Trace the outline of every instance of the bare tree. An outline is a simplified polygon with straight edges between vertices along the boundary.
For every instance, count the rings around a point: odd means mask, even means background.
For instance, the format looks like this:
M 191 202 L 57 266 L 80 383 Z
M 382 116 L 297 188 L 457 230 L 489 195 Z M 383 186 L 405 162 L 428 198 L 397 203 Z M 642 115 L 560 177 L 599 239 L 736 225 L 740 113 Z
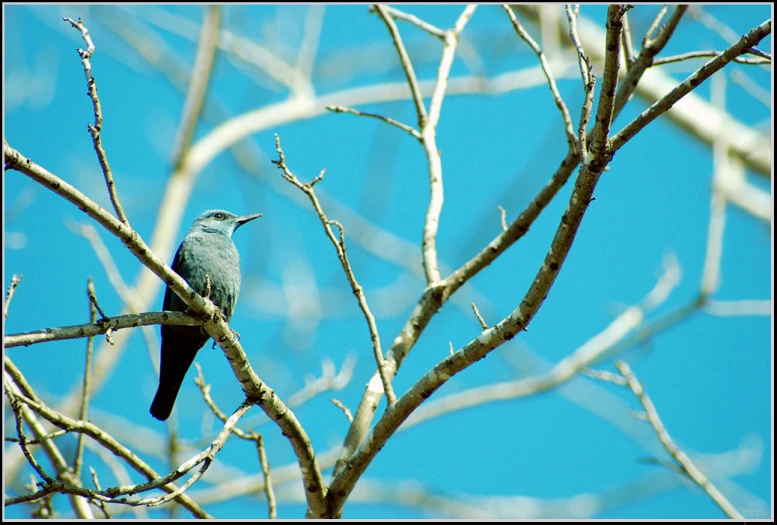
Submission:
M 268 506 L 243 518 L 276 517 L 282 504 L 303 503 L 309 518 L 340 518 L 347 502 L 400 505 L 451 517 L 476 518 L 589 517 L 684 483 L 700 487 L 721 512 L 732 518 L 754 517 L 759 505 L 726 478 L 753 468 L 753 445 L 742 446 L 738 456 L 700 457 L 682 449 L 644 387 L 633 349 L 693 316 L 768 316 L 772 302 L 762 297 L 718 300 L 725 220 L 733 208 L 760 222 L 771 220 L 770 195 L 760 180 L 771 174 L 771 141 L 725 110 L 725 72 L 735 66 L 741 86 L 757 94 L 757 83 L 747 80 L 746 68 L 771 68 L 771 55 L 758 47 L 771 33 L 771 19 L 729 38 L 722 23 L 700 8 L 611 5 L 597 22 L 584 17 L 586 6 L 464 6 L 447 28 L 408 12 L 377 3 L 369 8 L 379 46 L 321 58 L 317 48 L 327 29 L 323 5 L 306 8 L 296 50 L 245 37 L 239 27 L 241 7 L 204 6 L 202 24 L 163 8 L 93 8 L 82 18 L 68 13 L 57 24 L 84 41 L 78 52 L 93 117 L 87 128 L 107 191 L 106 209 L 84 188 L 15 145 L 12 125 L 4 137 L 5 168 L 19 173 L 79 208 L 98 224 L 68 221 L 68 228 L 89 241 L 123 307 L 118 313 L 101 307 L 91 278 L 87 287 L 88 323 L 4 335 L 4 389 L 7 406 L 5 463 L 6 511 L 28 503 L 35 516 L 110 517 L 162 506 L 174 517 L 179 507 L 196 517 L 219 517 L 210 506 L 239 498 L 263 497 Z M 679 258 L 669 254 L 655 283 L 644 283 L 644 298 L 620 311 L 609 324 L 555 363 L 544 363 L 525 348 L 511 354 L 548 300 L 566 300 L 551 294 L 570 254 L 593 249 L 577 236 L 616 153 L 634 146 L 635 139 L 660 121 L 675 127 L 712 152 L 714 165 L 703 275 L 690 300 L 667 309 L 664 305 L 682 281 Z M 326 355 L 318 378 L 309 378 L 297 392 L 284 392 L 264 372 L 209 299 L 198 295 L 168 264 L 200 174 L 225 151 L 245 173 L 319 223 L 305 230 L 306 241 L 325 251 L 314 257 L 336 261 L 342 271 L 331 288 L 261 285 L 262 301 L 245 291 L 241 301 L 271 312 L 280 307 L 296 337 L 314 333 L 322 320 L 346 315 L 360 341 L 359 360 L 371 362 L 369 375 L 349 357 L 339 368 Z M 500 401 L 534 399 L 551 389 L 562 393 L 634 438 L 662 468 L 630 485 L 615 479 L 616 489 L 565 500 L 544 500 L 515 493 L 512 497 L 452 496 L 417 483 L 394 484 L 365 476 L 366 471 L 393 437 L 431 419 Z M 508 93 L 546 85 L 558 132 L 551 140 L 566 147 L 558 158 L 543 158 L 539 186 L 520 208 L 504 179 L 504 200 L 488 211 L 485 235 L 474 225 L 460 235 L 461 245 L 476 245 L 454 265 L 441 247 L 443 205 L 449 166 L 440 137 L 451 128 L 442 117 L 452 95 L 478 96 Z M 200 441 L 181 440 L 173 418 L 167 436 L 93 410 L 92 401 L 116 370 L 133 328 L 141 327 L 152 361 L 158 346 L 151 326 L 159 324 L 200 325 L 217 342 L 244 394 L 241 403 L 226 407 L 211 396 L 211 380 L 198 365 L 196 381 L 206 408 L 203 421 L 219 421 L 213 433 L 204 422 Z M 406 241 L 390 224 L 370 220 L 368 204 L 358 213 L 327 184 L 342 175 L 324 166 L 337 160 L 303 158 L 287 125 L 327 114 L 342 123 L 352 115 L 375 120 L 391 135 L 410 136 L 418 145 L 415 171 L 427 173 L 428 198 L 417 228 L 421 244 Z M 128 183 L 117 173 L 107 129 L 117 125 L 101 87 L 108 73 L 100 66 L 102 39 L 124 46 L 117 56 L 132 56 L 180 91 L 183 102 L 167 178 L 151 235 L 141 235 L 122 195 Z M 62 378 L 72 389 L 59 399 L 34 380 L 15 354 L 42 342 L 87 339 L 83 375 Z M 492 306 L 481 279 L 507 284 L 506 254 L 542 217 L 555 225 L 526 291 L 515 290 L 509 311 Z M 267 85 L 287 95 L 233 116 L 216 94 L 218 64 L 226 60 L 258 85 Z M 307 403 L 352 384 L 360 395 L 336 398 L 327 419 L 348 428 L 336 446 L 317 441 L 309 423 L 294 414 Z M 466 389 L 455 380 L 495 350 L 502 350 L 500 368 L 517 377 Z M 692 24 L 730 40 L 719 48 L 667 53 L 682 24 Z M 364 255 L 399 268 L 404 275 L 384 291 L 365 285 Z M 625 424 L 621 413 L 570 391 L 586 377 L 587 385 L 641 410 Z M 269 422 L 279 428 L 295 458 L 289 465 L 272 466 L 270 444 L 257 427 Z M 188 313 L 152 312 L 161 284 L 166 283 L 189 307 Z M 507 62 L 521 52 L 536 62 L 490 76 L 484 73 L 484 61 L 505 54 Z M 223 449 L 230 436 L 249 443 L 254 466 L 223 460 Z M 192 68 L 179 58 L 157 31 L 191 40 L 198 47 Z M 463 342 L 438 312 L 449 303 L 472 320 Z M 13 274 L 4 305 L 4 315 L 40 318 L 15 307 L 26 283 Z M 418 375 L 396 377 L 414 348 L 434 362 Z M 121 276 L 118 249 L 130 252 L 143 266 L 134 283 Z M 403 80 L 370 83 L 370 68 L 394 67 Z M 500 31 L 468 35 L 478 16 L 497 18 Z M 272 163 L 248 138 L 273 132 Z M 412 108 L 411 117 L 374 110 L 376 104 L 398 101 Z M 418 341 L 428 328 L 450 336 L 448 346 Z M 511 122 L 496 122 L 493 131 L 512 126 L 517 137 L 535 128 Z M 680 81 L 663 70 L 672 64 L 690 67 Z M 320 94 L 330 75 L 349 87 Z M 405 315 L 394 334 L 380 320 L 396 316 Z M 402 469 L 409 478 L 424 481 L 424 475 L 409 464 Z M 108 232 L 124 245 L 110 248 L 99 234 Z M 54 508 L 55 494 L 67 495 L 68 510 Z M 696 93 L 712 83 L 710 103 Z M 257 405 L 267 419 L 244 416 Z M 98 463 L 114 477 L 109 481 L 91 465 Z M 312 272 L 303 266 L 294 279 L 306 279 Z M 488 155 L 514 156 L 513 151 L 490 151 Z M 94 350 L 95 336 L 107 341 Z M 168 444 L 149 449 L 148 441 Z M 477 185 L 479 174 L 465 175 Z M 412 30 L 423 39 L 407 39 Z

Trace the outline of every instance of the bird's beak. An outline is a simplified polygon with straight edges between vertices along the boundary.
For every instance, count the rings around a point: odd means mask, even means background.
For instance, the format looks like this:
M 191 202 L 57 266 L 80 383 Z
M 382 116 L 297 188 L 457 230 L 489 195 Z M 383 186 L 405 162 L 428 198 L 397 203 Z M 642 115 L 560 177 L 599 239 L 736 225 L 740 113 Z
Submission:
M 235 230 L 246 223 L 258 218 L 262 216 L 262 214 L 251 214 L 253 215 L 248 215 L 239 217 L 235 219 L 234 218 L 235 225 L 236 223 Z

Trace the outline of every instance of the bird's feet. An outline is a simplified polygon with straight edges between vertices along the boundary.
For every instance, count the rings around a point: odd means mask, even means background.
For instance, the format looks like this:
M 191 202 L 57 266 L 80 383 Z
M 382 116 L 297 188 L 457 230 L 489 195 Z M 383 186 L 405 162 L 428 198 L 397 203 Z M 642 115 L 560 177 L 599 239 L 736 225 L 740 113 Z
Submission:
M 204 298 L 209 299 L 210 299 L 211 287 L 211 281 L 210 277 L 207 273 L 205 276 L 205 282 L 206 280 L 205 287 L 205 292 L 203 296 Z

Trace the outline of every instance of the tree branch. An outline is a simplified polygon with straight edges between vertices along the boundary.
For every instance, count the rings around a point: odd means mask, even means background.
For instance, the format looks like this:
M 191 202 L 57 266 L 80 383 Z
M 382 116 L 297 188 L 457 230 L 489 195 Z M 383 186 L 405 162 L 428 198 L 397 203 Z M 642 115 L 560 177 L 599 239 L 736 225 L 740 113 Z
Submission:
M 194 326 L 201 325 L 202 321 L 191 315 L 181 312 L 150 312 L 146 313 L 125 315 L 101 319 L 93 323 L 44 329 L 30 332 L 6 335 L 3 340 L 4 346 L 8 348 L 23 346 L 53 341 L 91 337 L 122 329 L 159 324 L 186 326 Z
M 666 95 L 652 105 L 627 125 L 610 140 L 610 147 L 613 154 L 636 134 L 651 122 L 670 109 L 676 102 L 696 88 L 707 79 L 737 57 L 745 52 L 771 33 L 771 20 L 767 20 L 744 36 L 737 42 L 715 58 L 704 65 L 678 85 Z
M 578 140 L 575 134 L 570 114 L 559 92 L 551 70 L 545 55 L 540 47 L 532 37 L 526 31 L 517 19 L 511 7 L 504 3 L 502 7 L 509 17 L 514 29 L 520 38 L 526 42 L 532 49 L 539 59 L 555 103 L 561 114 L 569 148 L 575 150 L 578 146 Z
M 685 453 L 676 446 L 666 430 L 652 402 L 626 362 L 618 361 L 615 365 L 628 382 L 628 386 L 641 403 L 644 409 L 648 420 L 666 449 L 679 464 L 684 472 L 709 495 L 712 500 L 732 519 L 745 519 L 708 478 L 699 470 Z
M 88 47 L 86 51 L 79 48 L 77 52 L 81 58 L 87 83 L 88 94 L 93 104 L 95 123 L 87 126 L 92 138 L 95 151 L 105 179 L 110 199 L 120 221 L 129 227 L 128 220 L 119 201 L 112 174 L 105 151 L 102 145 L 101 134 L 103 122 L 101 105 L 97 93 L 96 81 L 92 75 L 90 59 L 96 49 L 87 30 L 79 17 L 77 22 L 69 18 L 63 18 L 63 20 L 70 23 L 72 27 L 80 31 Z
M 11 282 L 7 290 L 3 309 L 4 319 L 7 319 L 9 310 L 10 303 L 17 288 L 24 276 L 22 275 L 13 274 Z
M 176 170 L 180 169 L 188 154 L 196 126 L 200 118 L 210 82 L 216 55 L 221 17 L 221 9 L 219 5 L 205 6 L 205 18 L 202 25 L 194 67 L 191 77 L 173 150 L 173 165 Z
M 354 273 L 346 254 L 343 228 L 341 224 L 328 218 L 321 207 L 313 189 L 314 185 L 323 178 L 324 170 L 310 183 L 303 184 L 297 178 L 287 167 L 279 136 L 276 133 L 275 138 L 279 160 L 273 161 L 282 171 L 284 179 L 292 184 L 308 196 L 318 216 L 327 236 L 335 248 L 338 257 L 354 294 L 367 322 L 377 367 L 387 399 L 389 407 L 397 400 L 391 384 L 391 377 L 387 372 L 376 322 L 374 317 L 367 303 L 366 297 L 362 288 L 357 281 Z M 331 228 L 333 224 L 340 230 L 340 238 L 339 243 Z
M 341 455 L 341 460 L 336 468 L 327 499 L 330 516 L 337 517 L 347 497 L 364 471 L 378 452 L 403 421 L 451 377 L 484 357 L 495 348 L 512 338 L 526 328 L 545 300 L 568 254 L 591 199 L 593 191 L 608 160 L 604 150 L 611 119 L 619 61 L 621 22 L 624 11 L 620 6 L 611 6 L 608 11 L 608 42 L 614 42 L 614 46 L 608 46 L 602 92 L 600 96 L 592 150 L 592 160 L 581 169 L 566 211 L 542 266 L 528 292 L 513 313 L 434 367 L 416 383 L 391 407 L 386 411 L 367 436 L 357 451 L 346 461 L 347 456 Z
M 426 108 L 423 102 L 423 98 L 412 64 L 408 55 L 400 34 L 393 20 L 392 16 L 388 13 L 387 6 L 376 4 L 370 7 L 376 11 L 388 29 L 400 59 L 401 64 L 407 80 L 407 83 L 410 88 L 417 115 L 417 120 L 419 124 L 419 128 L 423 128 L 427 118 Z

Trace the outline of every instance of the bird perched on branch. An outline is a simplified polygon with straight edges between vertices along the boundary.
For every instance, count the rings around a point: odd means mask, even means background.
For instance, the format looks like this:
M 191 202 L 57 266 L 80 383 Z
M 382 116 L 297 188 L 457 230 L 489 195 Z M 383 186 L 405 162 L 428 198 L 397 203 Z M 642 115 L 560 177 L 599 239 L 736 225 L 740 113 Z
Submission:
M 198 294 L 209 297 L 220 310 L 227 321 L 231 318 L 239 294 L 241 282 L 239 254 L 231 238 L 232 234 L 242 225 L 261 216 L 261 214 L 238 216 L 225 210 L 209 210 L 199 216 L 188 231 L 176 253 L 172 267 Z M 150 408 L 151 415 L 161 421 L 168 419 L 185 376 L 197 353 L 210 337 L 201 326 L 185 326 L 161 325 L 161 358 L 159 386 Z M 164 296 L 163 311 L 187 311 L 187 306 L 168 285 Z

